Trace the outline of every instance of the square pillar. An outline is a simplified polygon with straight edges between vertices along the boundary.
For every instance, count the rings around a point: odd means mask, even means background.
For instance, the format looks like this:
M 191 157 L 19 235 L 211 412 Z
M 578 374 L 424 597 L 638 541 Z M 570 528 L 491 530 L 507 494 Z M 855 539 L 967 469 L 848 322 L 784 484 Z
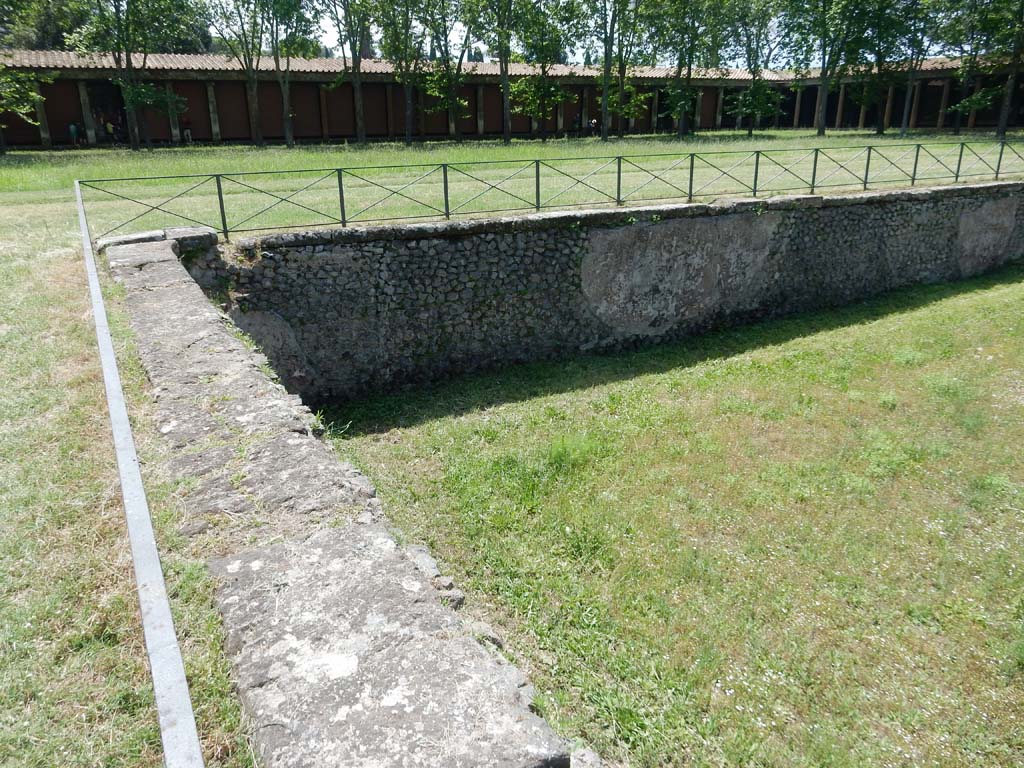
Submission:
M 894 86 L 890 86 L 888 90 L 885 106 L 883 123 L 884 129 L 888 129 L 891 125 L 891 121 L 894 97 Z
M 97 138 L 95 120 L 91 108 L 86 82 L 80 79 L 77 83 L 83 119 L 85 127 L 87 144 L 94 146 L 97 144 Z
M 219 122 L 219 115 L 215 89 L 214 83 L 210 81 L 206 81 L 206 87 L 207 95 L 210 119 L 211 137 L 213 142 L 218 143 L 221 141 L 221 134 Z
M 723 110 L 725 97 L 725 90 L 724 86 L 720 86 L 717 90 L 717 99 L 715 121 L 714 128 L 720 129 L 722 125 Z
M 417 110 L 418 132 L 421 137 L 425 136 L 425 101 L 423 91 L 417 86 Z
M 385 85 L 386 109 L 386 116 L 387 134 L 389 138 L 395 136 L 395 119 L 394 112 L 393 89 L 393 84 L 389 83 Z
M 582 90 L 582 100 L 581 111 L 582 115 L 581 120 L 581 129 L 585 134 L 589 132 L 589 124 L 590 120 L 589 113 L 589 109 L 591 86 L 584 86 Z
M 168 116 L 172 142 L 177 144 L 181 142 L 181 135 L 179 121 L 179 116 L 176 111 L 170 110 Z M 175 96 L 172 83 L 169 81 L 165 83 L 165 89 L 168 95 L 168 105 L 172 104 Z
M 696 94 L 693 117 L 693 127 L 695 130 L 701 128 L 700 123 L 702 108 L 703 95 L 704 93 L 702 89 L 698 89 Z
M 909 129 L 914 130 L 917 126 L 920 100 L 923 87 L 923 82 L 919 81 L 915 83 L 913 95 L 911 113 L 909 119 Z
M 839 130 L 842 126 L 846 88 L 845 82 L 840 87 L 838 97 L 838 101 L 835 119 L 834 128 Z
M 943 128 L 946 114 L 948 107 L 951 90 L 952 79 L 948 78 L 943 81 L 943 87 L 938 115 L 935 128 L 939 129 Z
M 559 101 L 556 111 L 556 134 L 564 134 L 564 101 Z
M 319 113 L 320 127 L 322 140 L 326 142 L 329 138 L 329 118 L 328 111 L 327 88 L 325 84 L 318 85 L 319 109 Z
M 800 124 L 802 96 L 804 89 L 799 87 L 796 91 L 796 96 L 794 106 L 792 126 L 794 129 L 799 128 Z
M 35 112 L 42 146 L 48 148 L 52 146 L 52 140 L 45 108 L 45 103 L 42 96 L 41 85 L 38 81 L 35 84 L 36 93 L 39 97 L 35 103 Z
M 484 92 L 484 86 L 479 84 L 476 88 L 476 120 L 477 134 L 482 137 L 485 132 Z
M 967 126 L 967 130 L 973 130 L 976 124 L 977 112 L 976 108 L 969 111 Z M 976 78 L 973 95 L 977 95 L 980 91 L 982 87 L 982 84 L 980 76 Z

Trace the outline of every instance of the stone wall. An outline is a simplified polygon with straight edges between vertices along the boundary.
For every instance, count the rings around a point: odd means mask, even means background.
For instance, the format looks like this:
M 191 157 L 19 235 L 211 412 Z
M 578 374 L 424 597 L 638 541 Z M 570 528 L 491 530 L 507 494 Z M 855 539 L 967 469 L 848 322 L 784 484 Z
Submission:
M 973 276 L 1024 255 L 1024 183 L 991 184 L 844 195 L 732 200 L 718 203 L 544 214 L 515 218 L 281 234 L 240 242 L 233 254 L 202 253 L 190 265 L 192 273 L 206 288 L 225 292 L 232 318 L 258 341 L 289 388 L 315 400 L 343 398 L 363 392 L 501 364 L 624 347 L 687 335 L 725 324 L 848 303 L 897 287 Z

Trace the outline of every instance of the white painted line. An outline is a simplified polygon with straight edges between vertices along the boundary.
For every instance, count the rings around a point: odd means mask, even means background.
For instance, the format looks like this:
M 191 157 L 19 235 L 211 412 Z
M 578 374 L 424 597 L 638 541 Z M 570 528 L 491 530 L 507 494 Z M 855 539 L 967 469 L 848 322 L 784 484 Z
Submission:
M 86 270 L 115 449 L 145 638 L 157 709 L 166 768 L 202 768 L 204 764 L 182 659 L 175 633 L 150 515 L 111 338 L 79 185 L 76 180 L 75 190 Z

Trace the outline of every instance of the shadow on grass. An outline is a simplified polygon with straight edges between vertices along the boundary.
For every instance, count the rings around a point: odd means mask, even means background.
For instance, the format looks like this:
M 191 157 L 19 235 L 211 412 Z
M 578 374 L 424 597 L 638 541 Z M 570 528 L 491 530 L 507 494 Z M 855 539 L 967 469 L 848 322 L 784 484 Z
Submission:
M 890 314 L 910 311 L 943 299 L 1024 281 L 1024 264 L 1014 264 L 975 279 L 917 287 L 893 292 L 853 305 L 736 327 L 629 352 L 579 356 L 568 359 L 516 365 L 494 371 L 471 374 L 440 382 L 326 406 L 322 412 L 326 422 L 344 430 L 346 437 L 379 433 L 444 417 L 462 414 L 501 404 L 593 387 L 644 375 L 692 366 L 710 360 L 726 358 L 813 334 L 877 320 Z

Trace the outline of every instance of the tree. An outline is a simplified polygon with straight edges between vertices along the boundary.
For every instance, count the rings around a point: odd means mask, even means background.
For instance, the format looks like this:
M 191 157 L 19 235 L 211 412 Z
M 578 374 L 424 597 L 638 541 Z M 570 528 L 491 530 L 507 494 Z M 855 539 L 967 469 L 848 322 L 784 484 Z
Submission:
M 647 6 L 652 0 L 625 0 L 620 5 L 615 43 L 616 93 L 616 105 L 614 110 L 618 117 L 618 137 L 622 138 L 625 131 L 627 119 L 637 117 L 642 113 L 646 104 L 646 97 L 641 96 L 636 88 L 627 82 L 628 69 L 637 63 L 643 53 L 651 53 L 650 42 L 645 23 L 648 16 Z
M 381 31 L 381 49 L 383 56 L 392 63 L 396 79 L 403 87 L 405 111 L 405 144 L 411 144 L 414 109 L 413 90 L 420 80 L 424 49 L 424 31 L 417 23 L 421 0 L 383 0 L 375 6 L 374 22 Z
M 531 13 L 532 9 L 528 0 L 467 0 L 466 7 L 467 13 L 472 19 L 474 28 L 479 30 L 482 41 L 487 45 L 492 56 L 498 60 L 502 98 L 502 128 L 503 142 L 508 145 L 511 140 L 511 87 L 509 73 L 509 68 L 512 55 L 512 42 L 516 32 L 516 24 L 521 21 L 523 15 Z
M 258 96 L 258 74 L 262 55 L 266 21 L 265 0 L 209 0 L 210 21 L 229 53 L 239 64 L 243 71 L 246 85 L 247 107 L 251 141 L 258 146 L 263 145 Z
M 40 76 L 36 73 L 0 68 L 0 119 L 6 113 L 13 114 L 32 125 L 38 125 L 36 118 L 36 109 L 43 99 L 38 90 L 38 82 L 50 82 L 53 78 L 49 76 Z M 0 122 L 0 155 L 6 153 L 5 123 Z
M 865 0 L 861 6 L 862 20 L 859 25 L 861 37 L 856 46 L 857 52 L 848 68 L 859 88 L 854 93 L 854 101 L 863 108 L 876 107 L 875 133 L 879 135 L 884 134 L 885 128 L 883 105 L 887 100 L 889 88 L 895 85 L 904 55 L 905 25 L 902 12 L 904 0 Z
M 67 39 L 77 49 L 108 52 L 112 55 L 117 73 L 113 79 L 122 92 L 131 149 L 140 149 L 140 113 L 143 107 L 160 105 L 163 99 L 156 88 L 142 80 L 149 54 L 165 49 L 193 29 L 199 16 L 199 8 L 188 0 L 94 0 L 93 12 L 87 23 Z
M 733 0 L 729 14 L 729 28 L 733 46 L 733 56 L 742 62 L 750 78 L 750 85 L 734 97 L 732 108 L 733 113 L 740 119 L 747 118 L 747 132 L 750 137 L 763 118 L 777 113 L 781 94 L 764 80 L 764 73 L 775 64 L 783 41 L 783 29 L 780 23 L 780 6 L 778 0 Z
M 937 25 L 936 40 L 946 52 L 953 54 L 958 60 L 958 75 L 960 90 L 958 102 L 951 107 L 954 117 L 954 134 L 960 134 L 963 115 L 989 105 L 996 94 L 996 90 L 979 88 L 975 93 L 971 92 L 983 72 L 983 57 L 992 50 L 997 32 L 998 15 L 994 12 L 996 7 L 992 0 L 936 0 Z
M 609 93 L 611 89 L 612 70 L 614 62 L 615 42 L 617 38 L 622 6 L 630 0 L 594 0 L 591 11 L 594 33 L 600 46 L 600 52 L 602 71 L 600 78 L 601 88 L 601 141 L 607 141 L 609 129 Z
M 282 115 L 285 140 L 288 147 L 294 146 L 293 117 L 290 98 L 291 64 L 293 58 L 309 58 L 316 55 L 319 45 L 312 37 L 313 23 L 308 14 L 305 0 L 266 0 L 264 7 L 266 17 L 264 23 L 267 39 L 282 97 Z
M 862 36 L 857 24 L 864 20 L 860 10 L 860 0 L 788 0 L 783 13 L 784 34 L 789 44 L 792 59 L 798 70 L 807 73 L 813 64 L 818 66 L 819 93 L 815 114 L 815 126 L 819 136 L 825 136 L 827 100 L 828 94 L 843 73 L 845 66 L 856 60 L 855 55 L 851 55 L 851 48 Z
M 997 135 L 1000 139 L 1005 137 L 1014 102 L 1024 49 L 1024 0 L 1004 0 L 997 5 L 997 12 L 1002 21 L 997 27 L 999 33 L 996 42 L 1002 56 L 1008 58 L 1008 73 L 1003 93 L 1003 98 L 997 126 Z
M 361 63 L 370 35 L 373 12 L 370 0 L 323 0 L 323 6 L 335 28 L 345 57 L 346 73 L 352 82 L 355 124 L 357 142 L 365 144 L 366 138 L 365 119 L 362 87 L 363 83 Z
M 0 2 L 0 35 L 5 43 L 13 47 L 43 50 L 64 49 L 69 45 L 68 37 L 87 23 L 92 13 L 92 4 L 87 0 L 14 0 L 14 2 Z
M 436 109 L 447 111 L 450 135 L 457 135 L 457 121 L 465 109 L 467 104 L 458 96 L 464 77 L 463 69 L 472 36 L 472 29 L 466 23 L 469 19 L 465 12 L 463 0 L 424 0 L 421 9 L 422 16 L 421 21 L 429 36 L 432 64 L 425 77 L 425 86 L 428 93 L 439 100 Z
M 693 113 L 698 92 L 691 85 L 695 69 L 719 67 L 728 5 L 718 0 L 653 0 L 650 6 L 649 25 L 653 31 L 658 52 L 675 63 L 672 81 L 668 89 L 669 113 L 675 115 L 678 121 L 678 135 L 683 138 L 690 130 L 689 116 Z
M 900 136 L 905 137 L 908 131 L 912 105 L 915 75 L 920 69 L 927 54 L 931 19 L 926 0 L 906 0 L 900 4 L 900 18 L 897 28 L 901 33 L 902 49 L 906 79 L 903 114 L 901 121 Z
M 538 120 L 542 141 L 547 139 L 546 123 L 552 106 L 566 101 L 571 96 L 550 74 L 551 66 L 567 61 L 567 51 L 574 50 L 574 43 L 586 34 L 579 0 L 534 0 L 520 9 L 517 33 L 524 60 L 536 66 L 533 74 L 518 79 L 512 87 L 512 97 L 519 111 Z

